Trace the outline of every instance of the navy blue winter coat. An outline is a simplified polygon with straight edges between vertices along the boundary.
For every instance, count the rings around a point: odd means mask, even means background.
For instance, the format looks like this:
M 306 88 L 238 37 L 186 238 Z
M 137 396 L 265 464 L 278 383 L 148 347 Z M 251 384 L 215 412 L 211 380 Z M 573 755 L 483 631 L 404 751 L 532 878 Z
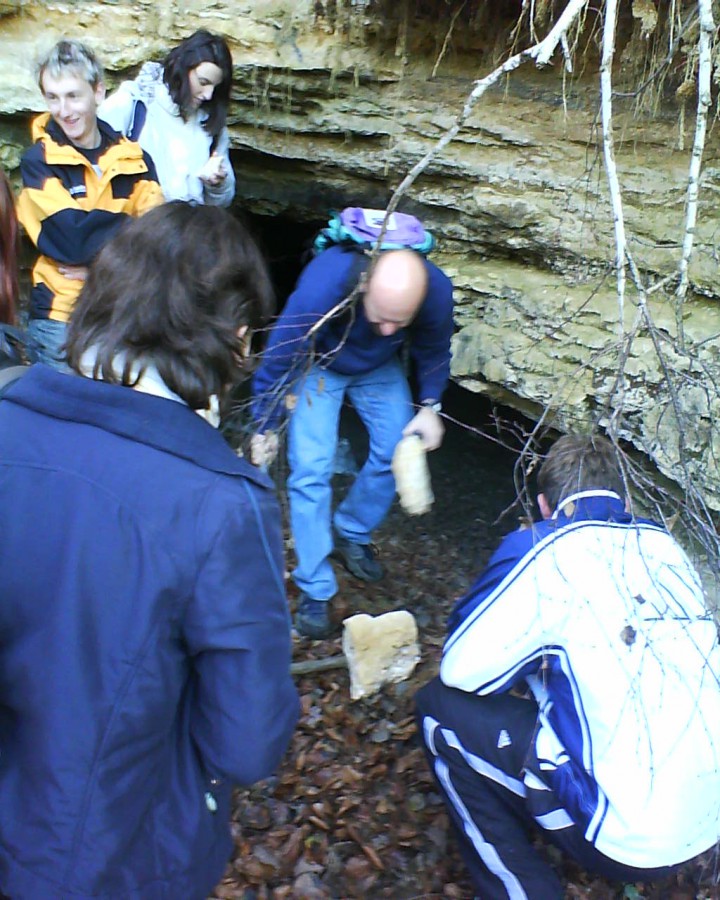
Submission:
M 248 784 L 271 774 L 279 763 L 298 717 L 297 695 L 289 674 L 290 642 L 278 511 L 269 479 L 238 458 L 216 431 L 186 406 L 174 401 L 36 366 L 10 389 L 0 404 L 0 892 L 22 900 L 201 900 L 218 881 L 230 854 L 229 807 L 231 784 Z

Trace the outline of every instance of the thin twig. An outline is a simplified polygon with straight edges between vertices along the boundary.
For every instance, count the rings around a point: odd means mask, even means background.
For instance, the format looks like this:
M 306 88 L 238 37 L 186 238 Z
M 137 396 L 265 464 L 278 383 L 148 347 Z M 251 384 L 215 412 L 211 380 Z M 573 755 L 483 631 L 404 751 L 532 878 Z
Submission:
M 341 654 L 323 658 L 297 661 L 290 664 L 290 671 L 292 675 L 302 675 L 339 668 L 347 668 L 347 660 L 345 656 Z
M 448 48 L 456 20 L 466 5 L 467 0 L 464 0 L 452 16 L 443 44 L 437 59 L 433 67 L 430 77 L 431 79 L 435 78 L 437 71 Z

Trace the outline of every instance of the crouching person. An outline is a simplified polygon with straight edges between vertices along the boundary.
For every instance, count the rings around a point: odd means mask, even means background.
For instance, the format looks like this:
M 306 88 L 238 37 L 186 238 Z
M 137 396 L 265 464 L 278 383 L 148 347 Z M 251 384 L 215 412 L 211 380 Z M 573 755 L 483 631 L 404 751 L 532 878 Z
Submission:
M 36 365 L 8 390 L 0 405 L 0 797 L 0 892 L 18 900 L 205 899 L 221 876 L 232 849 L 229 825 L 231 789 L 271 775 L 282 758 L 298 716 L 298 698 L 289 674 L 290 626 L 284 587 L 280 522 L 271 482 L 234 453 L 201 413 L 214 395 L 225 395 L 242 370 L 248 331 L 266 322 L 272 305 L 268 275 L 258 249 L 242 226 L 225 210 L 173 202 L 127 223 L 102 250 L 92 266 L 68 327 L 67 355 L 74 376 Z
M 515 898 L 542 900 L 564 897 L 558 877 L 531 847 L 531 823 L 584 868 L 611 879 L 633 881 L 664 877 L 674 867 L 713 846 L 720 836 L 720 686 L 720 659 L 715 622 L 707 612 L 699 579 L 680 547 L 662 527 L 627 513 L 623 481 L 611 443 L 605 439 L 565 436 L 552 447 L 538 475 L 541 523 L 506 537 L 485 571 L 454 610 L 438 677 L 417 694 L 418 723 L 428 759 L 448 809 L 465 862 L 482 899 Z

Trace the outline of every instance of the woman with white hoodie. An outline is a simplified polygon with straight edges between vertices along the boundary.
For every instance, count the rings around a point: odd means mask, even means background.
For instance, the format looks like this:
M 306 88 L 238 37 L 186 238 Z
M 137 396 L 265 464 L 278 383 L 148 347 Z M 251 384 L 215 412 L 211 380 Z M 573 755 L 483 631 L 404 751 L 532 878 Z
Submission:
M 226 119 L 232 76 L 232 58 L 227 42 L 221 37 L 201 28 L 168 53 L 164 63 L 146 62 L 135 80 L 123 82 L 101 105 L 97 114 L 113 128 L 139 143 L 154 161 L 165 200 L 183 200 L 201 204 L 230 206 L 235 192 L 235 177 L 229 157 L 229 141 Z

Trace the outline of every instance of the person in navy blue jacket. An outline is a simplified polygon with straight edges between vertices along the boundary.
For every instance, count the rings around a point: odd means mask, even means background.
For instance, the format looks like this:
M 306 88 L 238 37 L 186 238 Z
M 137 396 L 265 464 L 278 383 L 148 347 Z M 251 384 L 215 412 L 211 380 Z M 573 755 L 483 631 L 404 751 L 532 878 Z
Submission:
M 531 825 L 588 870 L 617 881 L 644 881 L 669 874 L 673 868 L 715 845 L 720 835 L 720 655 L 716 624 L 706 605 L 699 577 L 681 548 L 663 527 L 629 513 L 625 485 L 612 444 L 606 438 L 567 435 L 555 442 L 540 470 L 538 504 L 544 521 L 507 536 L 483 573 L 452 613 L 439 675 L 417 695 L 420 735 L 473 881 L 482 900 L 559 900 L 564 896 L 559 879 L 531 845 Z
M 307 265 L 273 329 L 253 383 L 253 417 L 257 433 L 253 439 L 253 460 L 267 464 L 277 451 L 277 431 L 286 409 L 290 409 L 288 437 L 288 498 L 297 565 L 292 575 L 301 592 L 295 622 L 298 632 L 312 638 L 323 638 L 333 630 L 327 606 L 339 587 L 329 558 L 336 555 L 354 576 L 369 582 L 380 580 L 384 571 L 371 550 L 372 531 L 385 519 L 396 489 L 390 465 L 395 447 L 404 434 L 419 433 L 426 450 L 439 448 L 444 434 L 440 401 L 449 377 L 450 342 L 453 331 L 452 285 L 446 274 L 419 253 L 408 249 L 384 250 L 368 274 L 366 257 L 356 250 L 337 245 L 323 251 Z M 331 486 L 341 408 L 346 397 L 351 401 L 369 434 L 369 455 L 347 495 L 331 517 L 332 493 Z M 414 404 L 399 355 L 406 343 L 414 366 L 419 402 Z M 352 304 L 342 303 L 366 276 L 364 287 Z
M 297 721 L 299 701 L 290 674 L 290 623 L 284 587 L 280 519 L 271 481 L 233 451 L 210 422 L 213 397 L 225 395 L 242 370 L 248 330 L 261 325 L 271 312 L 272 295 L 264 262 L 246 230 L 223 209 L 171 203 L 127 224 L 94 261 L 70 322 L 67 349 L 71 374 L 37 364 L 10 388 L 0 404 L 0 892 L 18 900 L 204 900 L 218 881 L 233 849 L 229 821 L 232 786 L 250 784 L 275 772 Z

